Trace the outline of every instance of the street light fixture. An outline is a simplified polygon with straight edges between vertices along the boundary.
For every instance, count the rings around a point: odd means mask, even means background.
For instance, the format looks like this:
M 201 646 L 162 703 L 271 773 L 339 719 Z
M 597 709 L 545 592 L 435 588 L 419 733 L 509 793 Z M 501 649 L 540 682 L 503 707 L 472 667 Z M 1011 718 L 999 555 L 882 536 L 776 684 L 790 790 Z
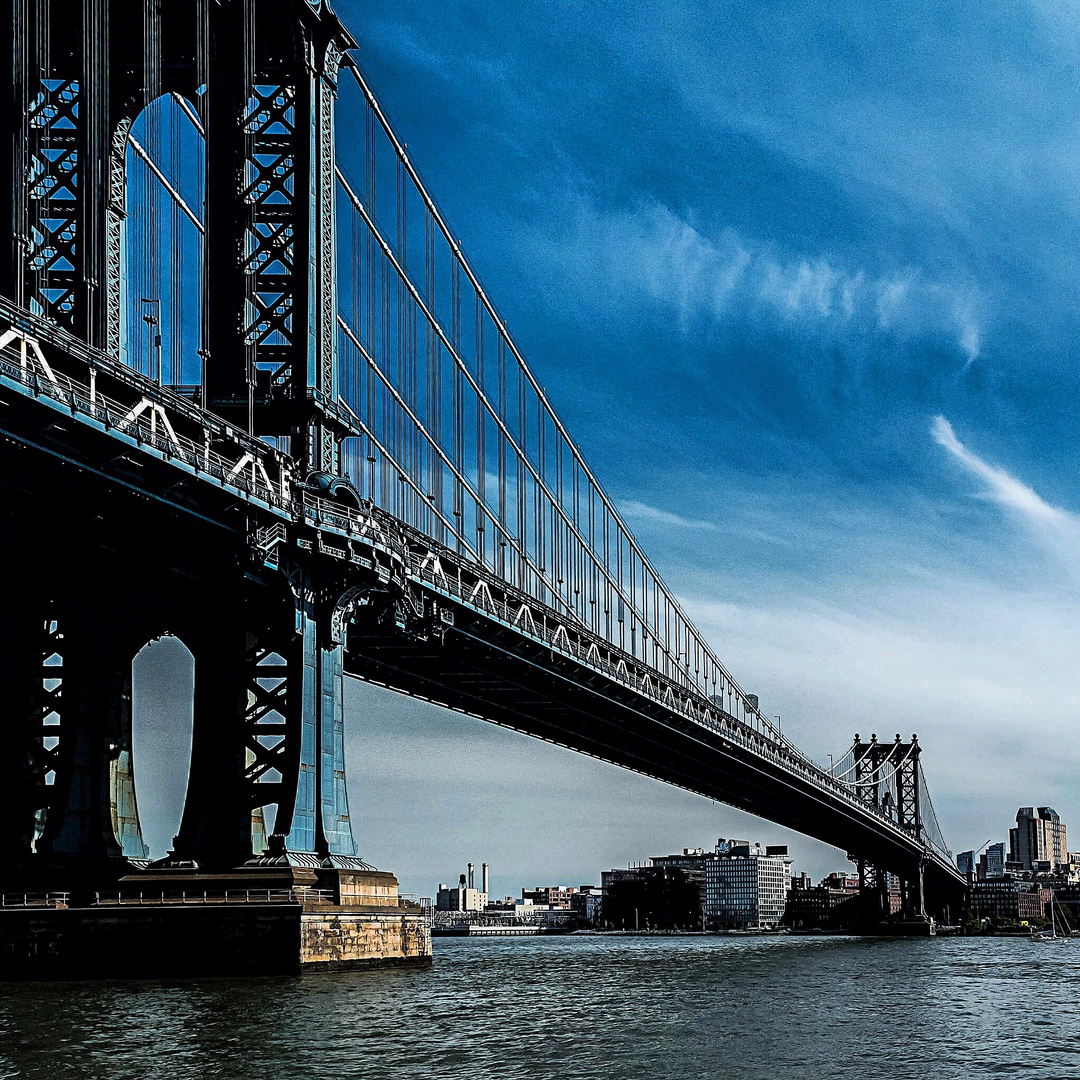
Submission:
M 155 310 L 154 314 L 143 314 L 142 318 L 153 331 L 148 344 L 150 375 L 160 386 L 162 382 L 162 337 L 160 332 L 161 326 L 161 298 L 147 298 L 141 297 L 140 302 L 146 305 L 154 305 Z

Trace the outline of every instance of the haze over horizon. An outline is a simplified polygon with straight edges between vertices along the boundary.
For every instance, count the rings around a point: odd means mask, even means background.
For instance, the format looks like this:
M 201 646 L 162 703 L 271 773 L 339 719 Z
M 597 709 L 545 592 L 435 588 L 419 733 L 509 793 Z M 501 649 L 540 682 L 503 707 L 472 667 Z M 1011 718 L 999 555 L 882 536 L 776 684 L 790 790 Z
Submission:
M 604 4 L 337 0 L 335 9 L 361 43 L 357 58 L 549 397 L 654 562 L 731 672 L 819 763 L 844 752 L 854 733 L 918 733 L 935 808 L 953 852 L 1004 838 L 1019 805 L 1053 805 L 1079 831 L 1077 703 L 1080 699 L 1080 448 L 1073 419 L 1080 394 L 1076 286 L 1080 269 L 1080 21 L 1075 4 L 904 2 L 881 11 L 847 0 L 698 6 L 666 0 Z M 818 876 L 845 866 L 843 853 L 699 797 L 477 721 L 352 682 L 348 751 L 352 813 L 362 855 L 422 894 L 486 859 L 498 894 L 534 884 L 597 882 L 601 868 L 734 836 L 790 844 L 798 867 Z M 139 658 L 136 685 L 140 723 L 176 732 L 186 662 L 177 643 L 162 642 Z M 178 752 L 137 761 L 139 795 L 153 852 L 163 854 L 184 787 Z M 350 138 L 348 117 L 338 114 L 339 139 Z

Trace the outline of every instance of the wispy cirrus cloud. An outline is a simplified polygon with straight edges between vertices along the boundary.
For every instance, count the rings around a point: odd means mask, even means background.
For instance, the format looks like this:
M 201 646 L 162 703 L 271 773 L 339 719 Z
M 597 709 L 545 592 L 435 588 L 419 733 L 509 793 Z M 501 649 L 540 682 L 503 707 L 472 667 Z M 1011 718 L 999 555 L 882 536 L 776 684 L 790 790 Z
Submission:
M 989 463 L 968 448 L 957 436 L 948 420 L 939 414 L 932 422 L 931 437 L 969 472 L 985 484 L 983 495 L 1019 517 L 1032 531 L 1033 535 L 1055 554 L 1065 559 L 1071 572 L 1080 577 L 1080 517 L 1045 500 L 1034 490 L 1004 470 Z
M 624 516 L 629 519 L 682 529 L 690 529 L 716 531 L 717 527 L 715 523 L 705 520 L 690 519 L 638 501 L 630 500 L 622 500 L 619 507 Z
M 827 255 L 784 252 L 727 228 L 710 234 L 653 200 L 628 211 L 604 212 L 582 202 L 577 209 L 577 222 L 569 242 L 574 262 L 589 264 L 590 273 L 603 275 L 620 290 L 642 292 L 673 310 L 686 329 L 703 319 L 725 321 L 738 317 L 767 318 L 780 326 L 830 338 L 850 335 L 939 340 L 957 348 L 970 364 L 982 350 L 984 301 L 976 285 L 936 281 L 918 267 L 906 266 L 877 273 L 840 264 Z
M 1062 524 L 1071 517 L 1066 512 L 1047 503 L 1033 490 L 1003 470 L 991 465 L 967 448 L 957 437 L 952 426 L 946 418 L 940 415 L 934 418 L 931 430 L 934 441 L 943 447 L 973 474 L 986 482 L 990 498 L 1032 520 Z

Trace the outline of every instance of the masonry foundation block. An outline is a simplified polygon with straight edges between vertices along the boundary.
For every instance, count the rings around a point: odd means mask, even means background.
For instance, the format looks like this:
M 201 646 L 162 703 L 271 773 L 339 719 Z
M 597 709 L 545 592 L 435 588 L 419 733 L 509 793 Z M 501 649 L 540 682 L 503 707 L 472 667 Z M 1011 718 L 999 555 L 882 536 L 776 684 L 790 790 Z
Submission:
M 189 871 L 149 871 L 120 878 L 118 892 L 89 894 L 84 906 L 68 906 L 51 895 L 16 906 L 0 906 L 0 980 L 295 974 L 307 972 L 431 964 L 431 930 L 424 909 L 399 897 L 395 876 L 377 871 L 317 871 L 284 867 L 210 875 Z
M 431 963 L 431 938 L 422 911 L 355 908 L 307 910 L 299 903 L 181 903 L 68 909 L 60 907 L 0 910 L 0 980 L 297 974 L 309 971 L 342 970 L 405 965 L 425 966 Z

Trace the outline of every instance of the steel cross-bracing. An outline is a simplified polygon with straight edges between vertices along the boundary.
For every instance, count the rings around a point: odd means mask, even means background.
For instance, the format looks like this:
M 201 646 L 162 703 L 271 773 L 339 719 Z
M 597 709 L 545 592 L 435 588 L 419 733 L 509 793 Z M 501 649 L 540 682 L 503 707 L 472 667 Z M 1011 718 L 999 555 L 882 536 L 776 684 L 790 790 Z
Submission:
M 77 19 L 50 0 L 7 0 L 16 56 L 5 102 L 12 242 L 0 266 L 0 483 L 4 484 L 4 555 L 20 572 L 0 651 L 6 665 L 0 693 L 0 875 L 14 884 L 75 872 L 102 881 L 145 858 L 132 780 L 130 674 L 132 655 L 158 634 L 178 634 L 194 656 L 194 726 L 186 808 L 165 868 L 360 863 L 345 787 L 343 680 L 348 673 L 569 747 L 731 804 L 841 847 L 862 864 L 910 881 L 910 910 L 945 905 L 961 885 L 929 802 L 916 742 L 860 743 L 831 771 L 818 767 L 774 728 L 690 621 L 604 491 L 528 366 L 351 54 L 356 41 L 321 0 L 83 0 Z

